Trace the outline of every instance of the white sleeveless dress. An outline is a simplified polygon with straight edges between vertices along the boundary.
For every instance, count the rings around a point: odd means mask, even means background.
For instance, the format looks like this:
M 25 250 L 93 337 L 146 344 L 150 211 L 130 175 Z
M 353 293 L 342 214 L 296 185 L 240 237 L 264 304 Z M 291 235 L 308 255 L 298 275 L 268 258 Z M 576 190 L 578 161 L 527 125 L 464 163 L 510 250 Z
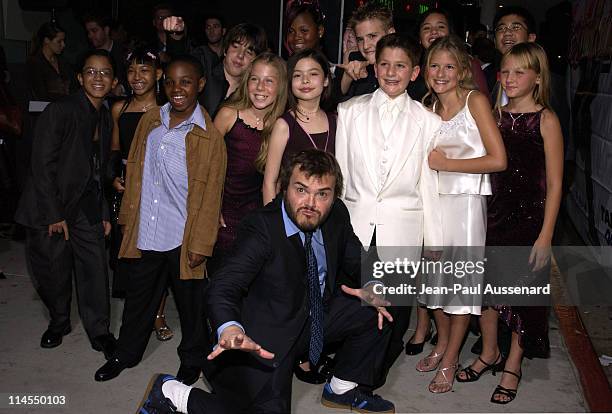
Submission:
M 491 186 L 488 174 L 475 174 L 439 171 L 438 176 L 439 194 L 442 216 L 444 246 L 441 261 L 454 261 L 477 261 L 484 259 L 484 249 L 486 238 L 487 196 L 491 194 Z M 451 119 L 443 122 L 434 146 L 442 151 L 448 159 L 470 159 L 486 155 L 486 151 L 475 121 L 469 110 L 468 103 L 472 90 L 467 95 L 464 107 Z M 419 295 L 419 302 L 426 304 L 428 308 L 436 309 L 441 308 L 448 314 L 481 314 L 481 296 L 476 294 L 462 295 L 449 302 L 448 296 L 443 300 L 436 294 Z M 459 274 L 437 274 L 423 279 L 428 286 L 452 286 Z M 460 283 L 464 286 L 482 286 L 483 278 L 481 273 L 461 276 Z

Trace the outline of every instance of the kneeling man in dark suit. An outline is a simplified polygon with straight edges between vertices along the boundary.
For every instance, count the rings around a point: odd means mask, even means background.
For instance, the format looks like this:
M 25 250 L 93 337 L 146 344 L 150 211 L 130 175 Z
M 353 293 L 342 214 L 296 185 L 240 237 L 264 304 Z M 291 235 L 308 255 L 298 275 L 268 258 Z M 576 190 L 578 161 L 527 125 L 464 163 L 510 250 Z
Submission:
M 155 376 L 143 405 L 149 413 L 154 406 L 160 412 L 217 413 L 290 413 L 292 374 L 296 356 L 307 354 L 312 365 L 316 366 L 324 345 L 339 343 L 333 377 L 324 387 L 321 401 L 325 406 L 363 412 L 394 412 L 394 404 L 366 390 L 374 386 L 380 379 L 390 331 L 382 322 L 391 318 L 384 306 L 386 302 L 372 294 L 372 284 L 359 287 L 362 245 L 353 232 L 347 209 L 337 197 L 341 192 L 343 179 L 335 158 L 328 153 L 313 149 L 296 154 L 281 174 L 281 195 L 271 203 L 245 218 L 235 246 L 234 254 L 228 257 L 213 276 L 207 294 L 207 305 L 211 323 L 218 336 L 218 344 L 208 358 L 217 360 L 221 368 L 211 381 L 216 394 L 185 386 L 166 374 Z

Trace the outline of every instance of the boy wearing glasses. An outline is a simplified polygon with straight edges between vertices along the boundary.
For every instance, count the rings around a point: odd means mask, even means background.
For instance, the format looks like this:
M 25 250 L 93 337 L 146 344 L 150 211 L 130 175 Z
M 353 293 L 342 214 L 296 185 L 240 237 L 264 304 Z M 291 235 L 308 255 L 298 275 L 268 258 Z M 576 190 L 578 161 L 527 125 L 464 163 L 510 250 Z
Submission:
M 109 111 L 104 102 L 106 96 L 117 83 L 114 73 L 114 62 L 106 50 L 92 50 L 85 55 L 81 69 L 77 77 L 82 88 L 73 94 L 49 105 L 40 116 L 36 126 L 31 161 L 31 170 L 14 220 L 26 227 L 26 256 L 39 294 L 49 312 L 50 322 L 39 343 L 44 348 L 53 348 L 62 344 L 62 337 L 71 331 L 70 315 L 73 271 L 75 276 L 78 306 L 83 325 L 94 350 L 103 351 L 108 359 L 114 351 L 115 339 L 109 332 L 109 290 L 104 238 L 110 233 L 109 213 L 104 191 L 104 167 L 109 155 L 112 122 Z
M 498 51 L 503 55 L 515 45 L 517 44 L 536 41 L 536 23 L 534 17 L 527 9 L 517 6 L 501 8 L 494 19 L 495 45 Z M 551 71 L 550 105 L 558 116 L 561 122 L 564 137 L 568 136 L 569 127 L 568 123 L 569 115 L 569 106 L 566 97 L 566 88 L 564 78 Z M 497 96 L 499 89 L 499 83 L 498 81 L 492 91 L 491 98 L 492 102 L 496 102 Z M 502 90 L 502 105 L 506 104 L 507 100 L 505 95 Z

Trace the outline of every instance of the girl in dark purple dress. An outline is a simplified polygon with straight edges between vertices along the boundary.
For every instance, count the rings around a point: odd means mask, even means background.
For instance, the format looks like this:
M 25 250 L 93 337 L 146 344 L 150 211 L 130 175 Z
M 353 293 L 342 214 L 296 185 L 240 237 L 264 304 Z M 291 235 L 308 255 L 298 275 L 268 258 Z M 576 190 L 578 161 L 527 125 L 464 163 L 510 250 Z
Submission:
M 330 84 L 331 80 L 329 64 L 324 54 L 318 50 L 306 49 L 295 54 L 288 60 L 288 75 L 290 87 L 288 94 L 288 104 L 289 110 L 276 121 L 271 135 L 269 149 L 266 162 L 263 187 L 263 200 L 265 205 L 273 200 L 278 192 L 278 179 L 282 163 L 297 152 L 314 147 L 334 154 L 335 146 L 336 114 L 324 111 L 320 106 L 326 104 L 329 99 L 331 92 Z
M 262 205 L 262 175 L 265 163 L 269 138 L 276 119 L 282 114 L 285 108 L 287 96 L 287 75 L 285 63 L 282 59 L 271 53 L 263 53 L 254 59 L 250 67 L 245 73 L 236 91 L 217 113 L 214 122 L 216 128 L 224 135 L 227 149 L 227 168 L 218 237 L 215 249 L 215 259 L 213 265 L 229 251 L 236 236 L 237 225 L 246 214 Z
M 503 172 L 492 174 L 492 195 L 488 207 L 487 246 L 532 246 L 529 256 L 524 258 L 524 264 L 533 273 L 541 272 L 546 278 L 550 270 L 551 242 L 561 200 L 563 167 L 563 139 L 558 118 L 548 105 L 549 87 L 549 70 L 545 51 L 536 43 L 523 43 L 513 46 L 504 56 L 501 63 L 501 85 L 508 98 L 508 105 L 501 107 L 501 92 L 498 98 L 498 123 L 508 156 L 508 168 Z M 519 382 L 522 376 L 521 365 L 523 357 L 547 357 L 549 352 L 548 327 L 548 307 L 496 306 L 482 311 L 481 326 L 483 341 L 483 350 L 479 358 L 470 366 L 457 374 L 457 381 L 470 382 L 478 380 L 483 372 L 496 369 L 500 358 L 497 342 L 497 315 L 512 329 L 511 346 L 499 385 L 491 396 L 491 402 L 499 404 L 509 403 L 515 398 Z M 502 265 L 513 265 L 509 262 L 517 258 L 500 257 L 494 259 Z

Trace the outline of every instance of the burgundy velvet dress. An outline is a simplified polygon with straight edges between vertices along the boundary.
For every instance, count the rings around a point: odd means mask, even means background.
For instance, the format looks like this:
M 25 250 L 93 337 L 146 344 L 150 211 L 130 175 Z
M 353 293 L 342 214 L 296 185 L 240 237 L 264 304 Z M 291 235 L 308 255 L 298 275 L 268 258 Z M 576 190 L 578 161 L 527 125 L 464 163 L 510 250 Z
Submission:
M 507 170 L 497 173 L 491 174 L 492 192 L 488 205 L 487 222 L 487 246 L 532 246 L 538 237 L 543 224 L 546 193 L 546 179 L 544 145 L 540 130 L 541 111 L 531 113 L 514 113 L 502 112 L 499 126 L 508 157 Z M 519 333 L 519 342 L 523 348 L 525 357 L 548 357 L 550 349 L 548 334 L 548 321 L 549 307 L 541 306 L 503 306 L 496 306 L 503 321 L 515 332 Z M 550 273 L 550 266 L 546 266 L 541 272 Z M 525 267 L 529 257 L 524 257 Z M 506 260 L 514 260 L 517 258 L 506 258 Z
M 228 253 L 236 237 L 236 232 L 241 219 L 250 212 L 262 206 L 262 195 L 263 175 L 255 168 L 255 162 L 262 143 L 261 131 L 246 124 L 240 117 L 239 112 L 236 120 L 230 131 L 224 136 L 227 150 L 227 171 L 225 180 L 222 207 L 222 213 L 226 226 L 219 229 L 218 237 L 215 249 L 215 257 L 222 256 Z

